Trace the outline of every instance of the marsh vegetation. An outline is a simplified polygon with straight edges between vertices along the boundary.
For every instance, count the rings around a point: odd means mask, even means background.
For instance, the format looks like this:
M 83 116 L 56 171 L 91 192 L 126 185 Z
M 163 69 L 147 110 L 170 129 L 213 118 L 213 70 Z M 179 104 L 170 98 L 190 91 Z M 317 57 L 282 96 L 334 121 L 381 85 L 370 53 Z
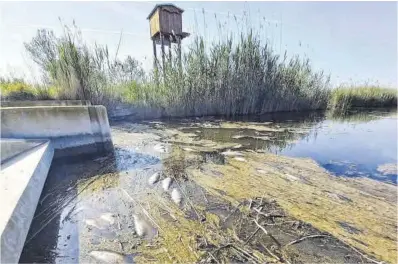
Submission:
M 309 59 L 296 56 L 288 56 L 286 50 L 284 54 L 278 54 L 253 31 L 248 31 L 237 37 L 232 35 L 209 43 L 203 36 L 197 35 L 187 51 L 183 52 L 181 65 L 178 60 L 177 51 L 173 49 L 164 66 L 145 73 L 139 61 L 129 56 L 122 61 L 117 58 L 117 54 L 109 54 L 108 47 L 97 44 L 93 47 L 86 44 L 77 26 L 73 23 L 72 27 L 64 26 L 64 35 L 56 36 L 51 30 L 41 29 L 31 41 L 25 44 L 27 52 L 42 71 L 42 79 L 39 84 L 32 85 L 21 79 L 8 79 L 2 78 L 0 82 L 2 100 L 65 99 L 86 99 L 95 104 L 102 104 L 111 109 L 119 103 L 126 103 L 134 106 L 160 110 L 163 116 L 188 116 L 221 115 L 229 116 L 282 111 L 299 111 L 331 108 L 335 112 L 343 112 L 352 107 L 380 107 L 396 106 L 397 98 L 395 90 L 372 87 L 359 87 L 343 89 L 331 89 L 329 78 L 321 71 L 317 72 L 312 69 Z

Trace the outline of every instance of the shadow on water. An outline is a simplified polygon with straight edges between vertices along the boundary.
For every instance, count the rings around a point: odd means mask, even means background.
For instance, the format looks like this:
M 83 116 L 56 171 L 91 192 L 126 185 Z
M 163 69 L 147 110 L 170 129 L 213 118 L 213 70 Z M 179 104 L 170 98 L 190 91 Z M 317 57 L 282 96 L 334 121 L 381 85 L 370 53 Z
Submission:
M 113 188 L 119 186 L 119 172 L 159 164 L 160 158 L 135 152 L 134 150 L 117 147 L 114 153 L 106 156 L 95 157 L 63 158 L 57 159 L 52 162 L 29 232 L 20 259 L 20 263 L 44 262 L 53 263 L 57 262 L 66 263 L 76 262 L 79 260 L 80 248 L 79 233 L 81 232 L 79 224 L 82 219 L 78 217 L 82 210 L 91 211 L 93 215 L 98 210 L 85 208 L 79 205 L 79 196 L 89 189 L 89 193 L 102 192 L 108 188 Z M 91 243 L 98 243 L 98 238 L 116 236 L 112 231 L 102 230 L 94 228 L 94 233 L 97 239 L 92 239 Z
M 34 215 L 20 259 L 20 263 L 45 262 L 54 263 L 57 258 L 62 258 L 57 252 L 57 247 L 65 247 L 71 244 L 70 255 L 68 253 L 69 261 L 74 262 L 79 253 L 78 241 L 74 241 L 77 237 L 67 236 L 67 240 L 60 244 L 59 238 L 61 233 L 78 233 L 77 226 L 69 222 L 71 215 L 76 210 L 76 198 L 81 190 L 77 188 L 79 181 L 88 181 L 87 186 L 94 181 L 93 177 L 104 174 L 113 173 L 116 171 L 116 163 L 115 156 L 112 154 L 98 159 L 103 162 L 99 162 L 91 157 L 84 157 L 79 159 L 72 159 L 62 158 L 53 161 Z

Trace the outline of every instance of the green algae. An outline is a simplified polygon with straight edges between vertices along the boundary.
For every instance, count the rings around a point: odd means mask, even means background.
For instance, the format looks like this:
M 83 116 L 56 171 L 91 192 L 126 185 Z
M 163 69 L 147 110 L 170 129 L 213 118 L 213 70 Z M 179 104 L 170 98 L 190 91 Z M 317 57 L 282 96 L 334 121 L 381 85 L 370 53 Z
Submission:
M 139 256 L 134 259 L 138 262 L 146 262 L 153 258 L 157 262 L 181 262 L 188 263 L 198 261 L 205 253 L 198 250 L 198 237 L 206 239 L 207 243 L 217 245 L 221 236 L 214 231 L 219 229 L 219 220 L 217 216 L 213 214 L 205 212 L 206 218 L 206 222 L 202 223 L 196 220 L 188 219 L 180 209 L 175 205 L 167 201 L 160 202 L 155 196 L 146 201 L 151 201 L 151 205 L 148 209 L 149 213 L 161 230 L 158 237 L 153 240 L 151 248 L 144 245 L 138 247 Z M 169 221 L 161 214 L 161 208 L 165 208 L 167 202 L 168 214 L 173 214 L 175 221 Z
M 247 162 L 242 162 L 232 159 L 228 159 L 228 164 L 222 166 L 213 164 L 203 165 L 209 169 L 221 172 L 224 177 L 215 177 L 209 176 L 196 169 L 191 169 L 188 174 L 200 185 L 211 193 L 221 196 L 225 195 L 229 201 L 247 199 L 260 196 L 276 200 L 287 213 L 298 219 L 311 224 L 320 230 L 325 231 L 361 250 L 382 260 L 392 263 L 396 263 L 396 218 L 397 210 L 394 201 L 366 195 L 366 190 L 371 192 L 375 185 L 379 185 L 388 196 L 396 194 L 395 187 L 371 180 L 353 179 L 341 179 L 331 176 L 310 159 L 289 158 L 268 154 L 246 153 Z M 356 234 L 352 234 L 339 225 L 339 221 L 349 222 L 362 232 Z M 337 194 L 347 199 L 332 200 L 327 192 Z M 258 173 L 258 169 L 262 169 L 262 173 Z M 215 190 L 223 190 L 223 194 Z

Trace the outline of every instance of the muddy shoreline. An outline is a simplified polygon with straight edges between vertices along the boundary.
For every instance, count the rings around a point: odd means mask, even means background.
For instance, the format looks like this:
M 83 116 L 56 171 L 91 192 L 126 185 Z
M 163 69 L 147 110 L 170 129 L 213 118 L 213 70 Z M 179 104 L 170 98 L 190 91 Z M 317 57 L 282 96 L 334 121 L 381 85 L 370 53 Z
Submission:
M 125 121 L 112 124 L 112 135 L 115 146 L 115 154 L 71 163 L 62 161 L 53 164 L 39 203 L 20 262 L 75 263 L 79 262 L 106 263 L 186 262 L 323 263 L 376 263 L 380 261 L 396 263 L 397 224 L 396 217 L 396 186 L 367 178 L 343 178 L 332 175 L 311 159 L 287 157 L 260 150 L 271 146 L 270 140 L 277 133 L 282 135 L 281 147 L 306 137 L 312 122 L 295 125 L 274 125 L 264 120 L 255 122 L 207 121 L 197 119 L 168 123 L 157 121 L 134 123 Z M 237 133 L 222 137 L 214 137 L 212 133 L 218 129 L 234 129 Z

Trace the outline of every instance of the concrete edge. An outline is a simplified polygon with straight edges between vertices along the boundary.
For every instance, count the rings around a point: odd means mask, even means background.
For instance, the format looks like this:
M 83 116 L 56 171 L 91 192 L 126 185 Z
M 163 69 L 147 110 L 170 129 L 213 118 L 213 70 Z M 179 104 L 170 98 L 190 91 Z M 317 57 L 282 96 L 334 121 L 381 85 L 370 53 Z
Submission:
M 15 162 L 15 160 L 22 158 L 27 155 L 31 152 L 45 144 L 49 142 L 49 140 L 42 140 L 44 141 L 35 146 L 31 147 L 27 149 L 23 152 L 21 152 L 9 157 L 8 158 L 1 161 L 1 168 L 4 169 L 14 162 Z M 1 140 L 3 140 L 2 138 Z
M 0 106 L 5 108 L 12 107 L 21 107 L 48 106 L 87 106 L 91 105 L 91 102 L 87 100 L 33 100 L 29 101 L 23 100 L 17 100 L 9 101 L 11 100 L 6 100 L 4 101 L 0 101 Z
M 11 216 L 3 230 L 1 230 L 1 263 L 17 263 L 23 248 L 39 199 L 50 168 L 54 152 L 51 142 L 47 142 L 45 145 L 45 149 L 39 161 L 34 169 L 33 173 L 30 177 L 24 190 L 13 210 Z M 19 162 L 24 163 L 20 159 Z M 27 155 L 25 158 L 29 158 Z M 15 164 L 16 167 L 19 164 Z

